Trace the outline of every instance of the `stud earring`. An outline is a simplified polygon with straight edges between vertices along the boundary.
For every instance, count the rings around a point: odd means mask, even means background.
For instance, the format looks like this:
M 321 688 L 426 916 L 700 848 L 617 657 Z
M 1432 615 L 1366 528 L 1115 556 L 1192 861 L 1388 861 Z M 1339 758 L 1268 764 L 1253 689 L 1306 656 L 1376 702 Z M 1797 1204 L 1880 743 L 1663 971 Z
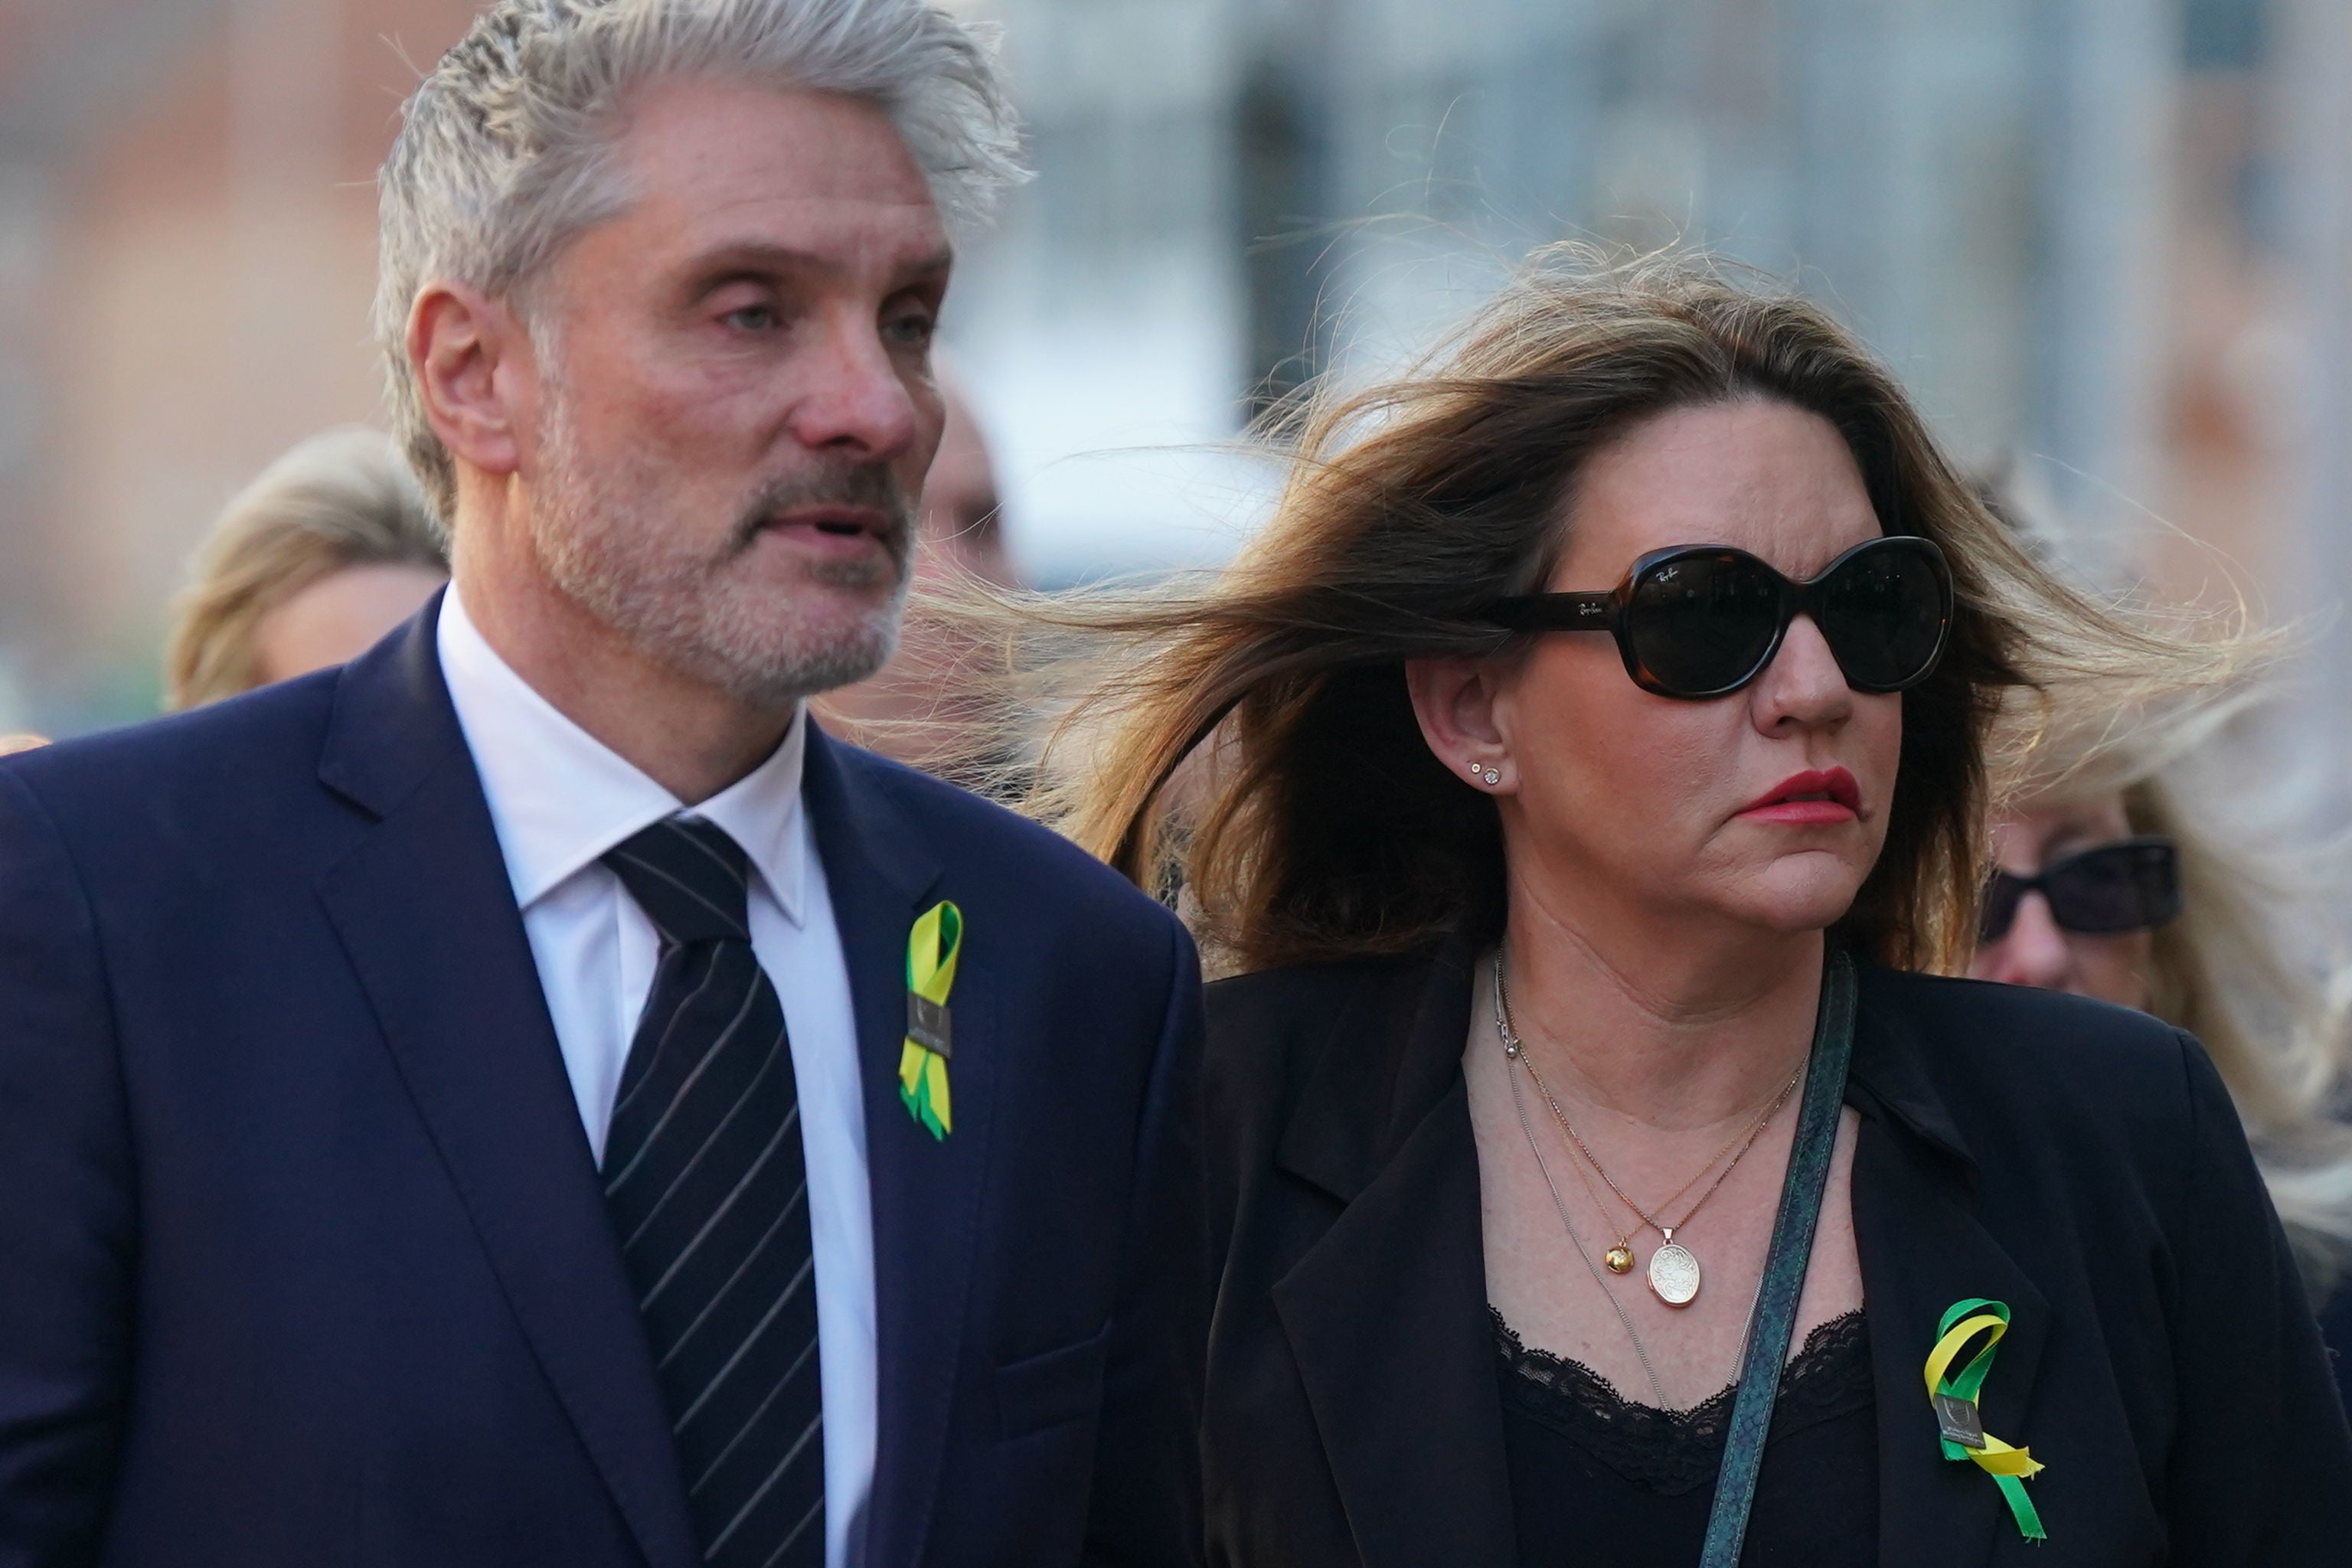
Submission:
M 1497 770 L 1488 766 L 1483 772 L 1482 776 L 1484 783 L 1490 786 L 1498 785 L 1501 775 Z

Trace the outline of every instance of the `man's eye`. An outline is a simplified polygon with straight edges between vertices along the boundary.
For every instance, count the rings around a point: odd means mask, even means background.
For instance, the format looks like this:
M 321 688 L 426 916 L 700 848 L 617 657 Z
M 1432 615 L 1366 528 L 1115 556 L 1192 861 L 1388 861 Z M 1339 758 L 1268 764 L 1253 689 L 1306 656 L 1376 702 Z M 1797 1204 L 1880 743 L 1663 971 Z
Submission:
M 742 307 L 727 312 L 721 319 L 728 325 L 749 331 L 762 331 L 772 330 L 779 324 L 779 317 L 773 307 L 766 304 L 756 304 Z
M 894 342 L 909 346 L 919 346 L 929 342 L 934 331 L 934 319 L 928 311 L 909 311 L 889 319 L 886 323 L 886 332 Z

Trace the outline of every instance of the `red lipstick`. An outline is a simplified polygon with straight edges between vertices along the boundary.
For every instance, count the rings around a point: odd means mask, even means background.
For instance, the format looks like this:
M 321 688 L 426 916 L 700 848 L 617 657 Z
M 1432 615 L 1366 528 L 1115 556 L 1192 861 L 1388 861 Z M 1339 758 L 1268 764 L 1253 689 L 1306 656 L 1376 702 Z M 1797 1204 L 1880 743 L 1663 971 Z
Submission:
M 1810 770 L 1790 775 L 1737 814 L 1745 820 L 1796 826 L 1836 825 L 1858 819 L 1860 805 L 1859 787 L 1849 771 L 1840 766 L 1825 770 Z

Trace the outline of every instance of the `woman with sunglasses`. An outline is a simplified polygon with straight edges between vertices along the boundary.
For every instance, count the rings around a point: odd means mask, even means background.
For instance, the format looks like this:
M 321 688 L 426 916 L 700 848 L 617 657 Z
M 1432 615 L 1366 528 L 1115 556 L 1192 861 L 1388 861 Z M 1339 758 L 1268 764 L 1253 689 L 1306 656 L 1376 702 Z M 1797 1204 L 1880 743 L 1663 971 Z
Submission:
M 2223 1089 L 2194 1041 L 2140 1015 L 2050 994 L 1931 976 L 1966 963 L 1980 874 L 1984 735 L 2007 696 L 2067 674 L 2132 687 L 2214 680 L 2228 662 L 2100 616 L 2005 542 L 1889 377 L 1813 306 L 1748 293 L 1673 262 L 1598 276 L 1548 258 L 1435 358 L 1391 384 L 1307 411 L 1276 515 L 1208 589 L 1052 612 L 1129 641 L 1053 751 L 1078 754 L 1052 805 L 1066 829 L 1149 888 L 1175 889 L 1232 977 L 1213 987 L 1204 1097 L 1217 1277 L 1202 1431 L 1211 1561 L 1252 1565 L 1609 1563 L 1961 1564 L 2333 1564 L 2352 1540 L 2352 1448 L 2284 1242 Z
M 2347 1084 L 2346 954 L 2322 888 L 2294 871 L 2284 855 L 2224 830 L 2204 801 L 2199 773 L 2226 763 L 2225 721 L 2243 705 L 2236 700 L 2146 717 L 2116 738 L 2106 715 L 2059 728 L 1991 826 L 1992 862 L 1970 973 L 1988 979 L 2063 991 L 2149 1012 L 2198 1036 L 2235 1101 L 2315 1304 L 2326 1303 L 2322 1328 L 2336 1352 L 2338 1391 L 2352 1398 L 2352 1131 L 2335 1115 Z
M 1993 869 L 1980 911 L 1979 947 L 1969 973 L 1982 978 L 2062 990 L 2146 1010 L 2156 931 L 2180 913 L 2181 900 L 2178 843 L 2167 834 L 2136 832 L 2121 794 L 2106 794 L 2005 813 L 1993 826 Z

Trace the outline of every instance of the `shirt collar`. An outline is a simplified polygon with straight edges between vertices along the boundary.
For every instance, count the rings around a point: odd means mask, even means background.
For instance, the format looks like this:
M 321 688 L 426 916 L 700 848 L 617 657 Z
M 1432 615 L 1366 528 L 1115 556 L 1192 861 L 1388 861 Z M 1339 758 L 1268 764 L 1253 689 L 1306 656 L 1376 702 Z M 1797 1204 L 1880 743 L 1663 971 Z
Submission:
M 599 859 L 605 852 L 656 821 L 682 812 L 707 819 L 733 837 L 787 919 L 798 925 L 802 918 L 806 861 L 799 815 L 807 723 L 805 709 L 796 714 L 779 747 L 748 774 L 689 812 L 675 795 L 559 711 L 503 660 L 471 621 L 454 584 L 445 596 L 437 630 L 438 650 L 450 697 L 482 784 L 519 906 L 526 910 Z

